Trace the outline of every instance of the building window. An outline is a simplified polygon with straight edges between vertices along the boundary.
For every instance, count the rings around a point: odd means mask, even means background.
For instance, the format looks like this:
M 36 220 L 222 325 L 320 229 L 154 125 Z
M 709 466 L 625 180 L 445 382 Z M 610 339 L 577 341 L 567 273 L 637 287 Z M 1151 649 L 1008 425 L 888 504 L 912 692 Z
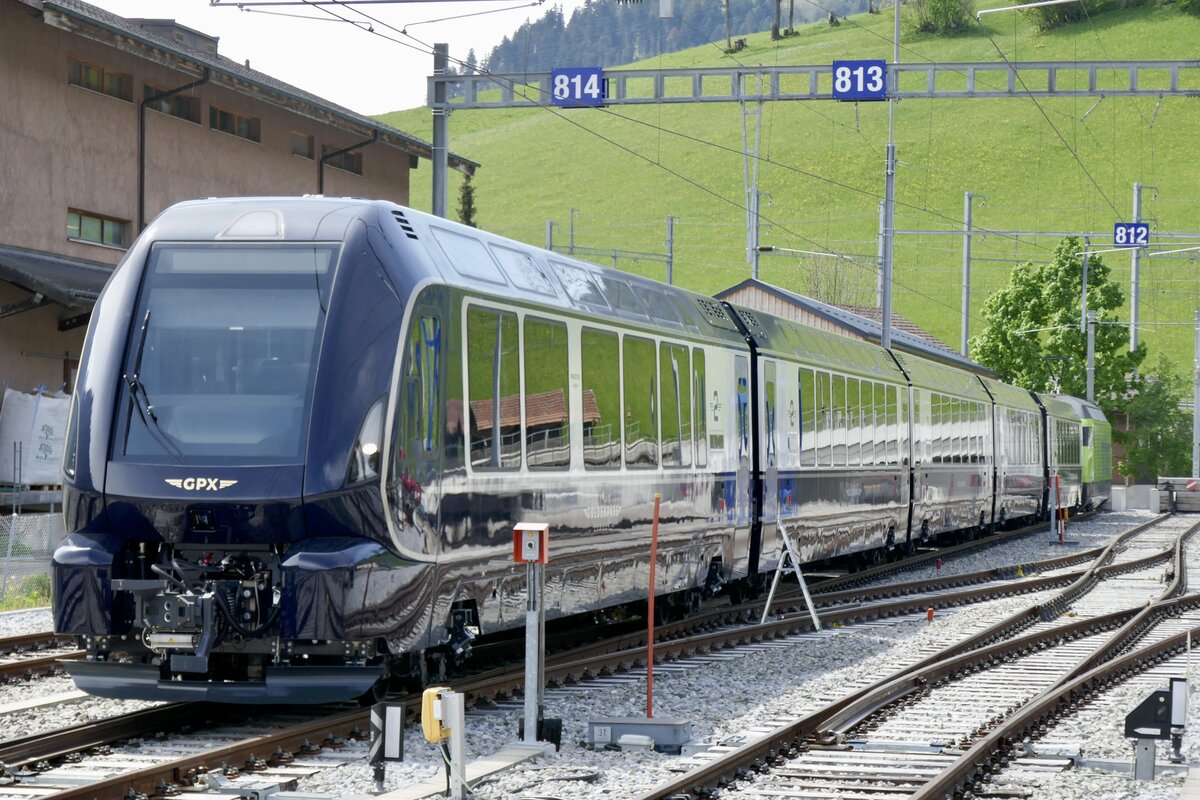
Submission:
M 201 104 L 199 98 L 183 94 L 177 94 L 162 98 L 148 104 L 147 107 L 158 112 L 171 115 L 195 123 L 200 123 L 200 111 Z M 144 84 L 144 99 L 148 99 L 153 96 L 168 91 L 165 88 L 151 84 Z
M 363 174 L 362 163 L 362 155 L 361 151 L 342 152 L 330 157 L 330 152 L 336 152 L 336 149 L 326 145 L 322 145 L 322 155 L 323 161 L 330 166 L 339 169 L 359 175 Z
M 292 132 L 291 139 L 292 154 L 304 157 L 310 159 L 314 158 L 314 136 L 296 132 Z
M 116 247 L 126 247 L 126 232 L 130 223 L 125 221 L 81 211 L 69 210 L 67 220 L 67 239 L 100 244 Z
M 68 80 L 70 84 L 128 101 L 132 101 L 132 78 L 130 74 L 112 71 L 74 58 L 68 58 Z
M 210 105 L 210 128 L 216 130 L 256 142 L 261 142 L 260 123 L 259 118 L 246 116 Z

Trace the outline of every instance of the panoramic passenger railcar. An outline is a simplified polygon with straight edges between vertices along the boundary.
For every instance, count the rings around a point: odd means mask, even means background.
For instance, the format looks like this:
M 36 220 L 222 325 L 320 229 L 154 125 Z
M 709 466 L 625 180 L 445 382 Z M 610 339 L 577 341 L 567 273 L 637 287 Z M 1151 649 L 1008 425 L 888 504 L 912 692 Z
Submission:
M 1097 508 L 1110 498 L 1112 474 L 1112 435 L 1111 426 L 1102 410 L 1094 403 L 1067 395 L 1054 396 L 1071 407 L 1075 417 L 1080 420 L 1081 434 L 1081 475 L 1083 494 L 1082 504 L 1087 508 Z
M 902 353 L 895 356 L 911 380 L 911 425 L 913 433 L 913 494 L 912 527 L 918 542 L 947 531 L 963 529 L 981 530 L 991 522 L 993 495 L 991 472 L 994 459 L 992 436 L 990 398 L 977 377 L 971 373 Z
M 754 470 L 761 480 L 763 542 L 776 542 L 779 527 L 786 532 L 803 562 L 852 553 L 865 553 L 875 560 L 889 547 L 907 541 L 909 490 L 909 429 L 906 411 L 907 381 L 889 352 L 873 345 L 734 306 L 733 314 L 745 328 L 754 350 L 757 431 Z
M 1045 477 L 1044 454 L 1040 444 L 1042 435 L 1041 408 L 1030 392 L 983 376 L 981 380 L 992 399 L 992 427 L 995 440 L 995 506 L 993 518 L 997 526 L 1035 517 L 1043 512 Z
M 1038 394 L 1036 398 L 1042 407 L 1047 495 L 1046 509 L 1052 504 L 1059 509 L 1081 507 L 1083 503 L 1083 460 L 1081 419 L 1073 406 L 1058 395 Z M 1056 492 L 1056 497 L 1050 499 L 1049 492 Z
M 472 637 L 524 624 L 524 572 L 512 563 L 511 528 L 521 520 L 551 524 L 546 604 L 552 617 L 580 614 L 644 599 L 655 494 L 661 496 L 657 592 L 677 609 L 728 584 L 735 597 L 755 589 L 779 557 L 781 532 L 807 561 L 855 552 L 871 558 L 935 534 L 1030 514 L 1027 453 L 1006 439 L 1032 411 L 1015 390 L 985 385 L 968 373 L 555 254 L 384 202 L 323 198 L 265 198 L 187 202 L 163 212 L 130 249 L 94 308 L 75 393 L 64 466 L 65 539 L 53 558 L 55 630 L 79 636 L 88 658 L 69 667 L 79 687 L 96 695 L 163 700 L 314 702 L 372 694 L 391 677 L 432 678 L 468 655 Z M 1045 492 L 1046 457 L 1079 485 L 1079 422 L 1066 402 L 1049 399 L 1049 428 L 1063 443 L 1048 451 L 1039 427 L 1039 493 Z

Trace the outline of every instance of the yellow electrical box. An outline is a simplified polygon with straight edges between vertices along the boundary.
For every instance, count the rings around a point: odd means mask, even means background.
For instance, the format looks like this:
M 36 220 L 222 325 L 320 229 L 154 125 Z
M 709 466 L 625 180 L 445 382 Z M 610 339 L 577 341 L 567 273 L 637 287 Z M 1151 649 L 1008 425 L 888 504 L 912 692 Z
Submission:
M 438 703 L 442 694 L 453 691 L 450 687 L 432 687 L 424 690 L 422 698 L 422 710 L 421 717 L 423 734 L 428 742 L 437 743 L 449 738 L 451 732 L 438 717 L 440 710 Z

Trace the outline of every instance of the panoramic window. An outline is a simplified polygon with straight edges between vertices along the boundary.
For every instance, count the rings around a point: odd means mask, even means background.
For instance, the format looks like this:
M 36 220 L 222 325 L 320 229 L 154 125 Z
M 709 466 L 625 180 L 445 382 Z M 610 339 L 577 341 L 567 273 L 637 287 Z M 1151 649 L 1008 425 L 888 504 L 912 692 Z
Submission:
M 830 403 L 832 382 L 829 373 L 819 372 L 817 376 L 817 390 L 813 408 L 817 425 L 816 428 L 817 466 L 828 466 L 832 464 L 831 455 L 833 415 Z
M 68 58 L 68 83 L 127 101 L 132 101 L 132 75 L 118 72 L 73 58 Z
M 837 466 L 845 466 L 847 449 L 846 443 L 847 425 L 846 402 L 846 377 L 839 375 L 834 375 L 832 381 L 832 430 L 833 434 L 832 445 L 832 465 Z
M 801 465 L 808 467 L 815 466 L 817 415 L 817 409 L 815 401 L 815 378 L 812 370 L 801 368 L 799 372 L 799 411 L 801 423 L 800 444 Z
M 527 317 L 524 324 L 525 386 L 525 416 L 526 462 L 530 470 L 570 466 L 570 435 L 568 337 L 566 324 Z
M 890 386 L 886 387 L 887 426 L 887 463 L 895 465 L 900 462 L 899 450 L 901 437 L 899 425 L 899 408 L 896 387 Z
M 453 269 L 461 275 L 505 286 L 505 280 L 499 268 L 482 243 L 478 239 L 449 230 L 437 227 L 431 227 L 432 232 Z
M 657 400 L 657 374 L 655 344 L 650 340 L 626 335 L 623 342 L 624 393 L 625 464 L 630 467 L 653 467 L 658 465 Z
M 613 332 L 584 328 L 581 333 L 582 388 L 584 431 L 583 451 L 585 468 L 615 468 L 620 466 L 621 428 L 620 430 L 621 408 L 618 335 Z
M 468 385 L 471 463 L 475 469 L 516 469 L 520 466 L 521 444 L 519 348 L 516 314 L 472 307 L 467 316 L 467 335 L 463 341 L 471 343 L 465 355 L 468 362 Z
M 857 466 L 861 464 L 861 422 L 862 416 L 860 402 L 860 383 L 858 379 L 847 378 L 847 461 L 850 466 Z
M 515 285 L 523 289 L 551 296 L 557 295 L 553 282 L 546 269 L 539 264 L 530 254 L 492 243 L 488 248 L 500 263 L 505 274 Z
M 708 444 L 706 402 L 707 395 L 706 386 L 705 352 L 701 349 L 697 348 L 692 351 L 693 381 L 694 391 L 693 395 L 695 407 L 693 417 L 695 423 L 696 463 L 697 467 L 705 467 L 707 463 Z
M 662 366 L 661 383 L 662 408 L 661 413 L 662 435 L 662 457 L 664 466 L 690 466 L 692 433 L 691 426 L 691 404 L 688 356 L 688 347 L 663 343 L 660 347 L 660 358 Z

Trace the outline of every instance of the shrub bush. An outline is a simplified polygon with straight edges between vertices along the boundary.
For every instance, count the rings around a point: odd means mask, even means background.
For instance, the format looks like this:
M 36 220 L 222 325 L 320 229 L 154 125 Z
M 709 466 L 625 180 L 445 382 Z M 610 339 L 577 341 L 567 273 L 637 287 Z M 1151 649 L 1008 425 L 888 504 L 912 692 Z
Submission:
M 908 4 L 909 8 L 910 27 L 917 32 L 931 34 L 956 33 L 967 29 L 974 23 L 974 0 L 911 0 Z

